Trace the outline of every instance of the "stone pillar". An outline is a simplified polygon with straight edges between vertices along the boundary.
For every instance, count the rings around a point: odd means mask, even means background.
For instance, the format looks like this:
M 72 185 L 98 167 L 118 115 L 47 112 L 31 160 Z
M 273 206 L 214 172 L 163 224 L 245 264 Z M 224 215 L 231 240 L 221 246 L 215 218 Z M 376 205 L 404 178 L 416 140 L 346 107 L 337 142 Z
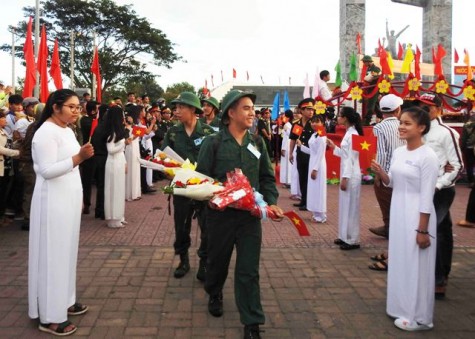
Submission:
M 340 16 L 339 20 L 340 24 L 340 40 L 339 44 L 340 48 L 340 58 L 342 73 L 342 80 L 348 80 L 349 65 L 351 53 L 357 53 L 356 38 L 358 31 L 361 35 L 361 45 L 364 53 L 364 48 L 365 44 L 364 40 L 365 34 L 365 0 L 340 0 Z
M 437 48 L 438 44 L 441 43 L 447 52 L 447 54 L 443 61 L 443 67 L 447 81 L 447 82 L 451 83 L 452 55 L 452 0 L 391 0 L 395 2 L 424 8 L 423 9 L 423 44 L 422 48 L 423 58 L 423 62 L 432 63 L 432 47 Z
M 446 57 L 443 60 L 443 69 L 448 83 L 451 83 L 452 53 L 452 0 L 427 0 L 427 4 L 423 9 L 423 61 L 425 62 L 432 63 L 432 47 L 436 48 L 439 43 L 444 47 L 447 53 Z

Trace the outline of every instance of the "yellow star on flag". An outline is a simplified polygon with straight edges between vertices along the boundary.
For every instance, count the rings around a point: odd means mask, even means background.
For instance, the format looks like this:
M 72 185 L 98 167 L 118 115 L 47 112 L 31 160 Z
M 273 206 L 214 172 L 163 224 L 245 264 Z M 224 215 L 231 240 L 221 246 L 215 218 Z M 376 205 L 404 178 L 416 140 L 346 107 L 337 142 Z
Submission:
M 293 218 L 292 220 L 295 225 L 299 225 L 300 224 L 300 220 L 296 218 Z
M 362 151 L 363 150 L 368 150 L 369 152 L 369 147 L 372 145 L 368 143 L 367 144 L 366 140 L 362 143 L 360 143 Z
M 137 135 L 141 135 L 142 133 L 139 129 L 136 133 Z

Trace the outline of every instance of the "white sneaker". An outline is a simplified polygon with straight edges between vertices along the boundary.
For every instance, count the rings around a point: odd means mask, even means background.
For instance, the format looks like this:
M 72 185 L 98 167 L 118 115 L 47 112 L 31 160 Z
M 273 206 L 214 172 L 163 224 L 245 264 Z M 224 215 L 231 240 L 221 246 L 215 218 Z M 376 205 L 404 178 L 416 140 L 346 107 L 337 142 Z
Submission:
M 399 328 L 406 331 L 413 331 L 430 330 L 434 327 L 432 323 L 426 325 L 424 324 L 420 324 L 414 321 L 414 322 L 409 321 L 401 318 L 398 318 L 394 321 L 394 325 Z

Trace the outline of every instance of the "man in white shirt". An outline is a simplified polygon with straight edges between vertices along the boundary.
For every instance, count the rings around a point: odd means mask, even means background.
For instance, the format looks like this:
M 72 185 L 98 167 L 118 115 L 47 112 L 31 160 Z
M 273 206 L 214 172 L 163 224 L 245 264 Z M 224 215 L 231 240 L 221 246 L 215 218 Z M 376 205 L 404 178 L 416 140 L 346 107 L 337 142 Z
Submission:
M 325 70 L 324 70 L 320 72 L 320 79 L 321 79 L 319 91 L 319 95 L 323 100 L 327 101 L 332 97 L 332 93 L 328 87 L 327 83 L 330 79 L 330 75 L 329 71 Z
M 459 144 L 459 134 L 454 130 L 443 123 L 441 118 L 442 112 L 442 100 L 436 93 L 425 93 L 417 99 L 417 104 L 428 111 L 431 119 L 431 126 L 429 131 L 424 137 L 424 142 L 435 151 L 439 160 L 439 173 L 434 196 L 434 205 L 437 217 L 437 246 L 436 269 L 436 288 L 435 290 L 436 298 L 444 298 L 449 275 L 451 269 L 453 246 L 452 222 L 449 210 L 455 197 L 455 182 L 460 173 L 463 168 L 463 164 Z M 452 166 L 453 170 L 449 172 L 444 169 L 448 163 Z

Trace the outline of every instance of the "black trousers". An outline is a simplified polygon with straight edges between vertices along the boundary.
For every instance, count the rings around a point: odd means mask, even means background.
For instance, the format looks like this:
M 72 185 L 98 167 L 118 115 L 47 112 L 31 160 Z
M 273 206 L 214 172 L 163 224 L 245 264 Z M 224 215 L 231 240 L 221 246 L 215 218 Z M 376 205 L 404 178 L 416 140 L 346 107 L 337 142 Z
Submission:
M 451 270 L 453 247 L 453 243 L 452 222 L 450 212 L 450 208 L 455 196 L 455 187 L 448 187 L 435 192 L 434 197 L 434 204 L 437 220 L 437 242 L 435 280 L 436 278 L 436 285 L 443 285 Z
M 81 180 L 83 188 L 83 202 L 84 206 L 91 206 L 91 196 L 92 184 L 94 179 L 95 171 L 95 163 L 94 158 L 90 158 L 80 163 L 80 168 Z
M 306 206 L 307 196 L 308 171 L 309 164 L 309 160 L 310 156 L 300 151 L 300 149 L 297 149 L 297 154 L 296 158 L 297 162 L 297 169 L 299 176 L 299 182 L 301 194 L 301 204 Z
M 208 250 L 207 273 L 205 284 L 205 289 L 208 294 L 215 295 L 222 292 L 228 273 L 229 266 L 233 251 L 236 246 L 236 260 L 234 278 L 234 287 L 235 301 L 240 314 L 240 320 L 245 325 L 265 323 L 265 318 L 261 303 L 259 277 L 259 268 L 262 234 L 261 223 L 258 218 L 251 216 L 249 212 L 228 208 L 223 211 L 219 211 L 207 208 L 208 239 L 209 243 Z
M 468 201 L 466 209 L 466 215 L 465 220 L 472 223 L 475 223 L 475 185 L 471 190 Z
M 466 168 L 467 179 L 468 183 L 473 183 L 474 181 L 474 172 L 473 168 L 475 164 L 475 156 L 474 149 L 472 148 L 467 148 L 463 150 L 463 151 L 465 162 L 465 170 Z
M 175 254 L 184 254 L 188 252 L 191 244 L 191 236 L 190 238 L 192 220 L 194 215 L 196 214 L 201 233 L 200 238 L 201 242 L 198 251 L 198 255 L 201 259 L 206 260 L 207 256 L 208 239 L 206 225 L 206 214 L 204 210 L 204 203 L 180 196 L 175 195 L 173 198 L 174 213 L 175 233 L 175 239 L 174 246 Z
M 95 177 L 96 191 L 96 197 L 95 214 L 98 218 L 104 216 L 104 196 L 105 174 L 105 168 L 107 159 L 107 155 L 96 155 L 93 157 L 95 164 L 95 174 L 94 179 Z

